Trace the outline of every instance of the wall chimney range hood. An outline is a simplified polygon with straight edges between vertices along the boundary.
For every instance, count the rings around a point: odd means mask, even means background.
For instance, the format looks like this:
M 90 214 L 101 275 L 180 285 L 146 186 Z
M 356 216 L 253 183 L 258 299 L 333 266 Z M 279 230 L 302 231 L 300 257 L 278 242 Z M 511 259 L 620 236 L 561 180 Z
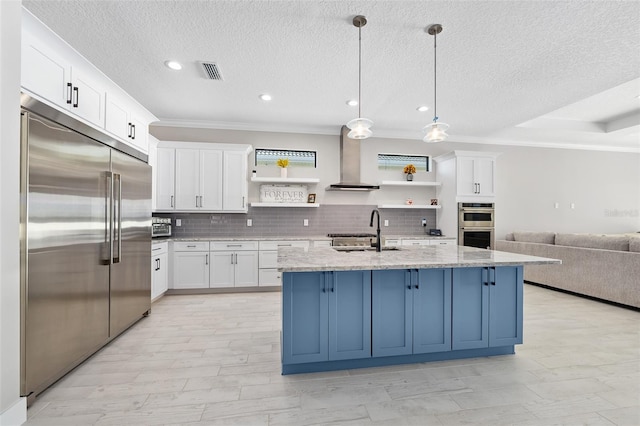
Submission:
M 363 183 L 360 180 L 360 147 L 361 141 L 356 139 L 352 139 L 347 136 L 350 130 L 347 126 L 342 126 L 340 136 L 340 182 L 329 186 L 325 190 L 336 191 L 368 191 L 380 189 L 378 185 Z

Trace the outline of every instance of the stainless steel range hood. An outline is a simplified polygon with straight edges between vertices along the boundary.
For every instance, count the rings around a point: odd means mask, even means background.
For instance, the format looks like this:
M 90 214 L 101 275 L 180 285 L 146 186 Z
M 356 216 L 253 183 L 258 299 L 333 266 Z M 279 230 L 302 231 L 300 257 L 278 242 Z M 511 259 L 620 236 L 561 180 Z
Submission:
M 349 130 L 346 126 L 342 126 L 340 137 L 340 182 L 329 186 L 325 190 L 342 191 L 368 191 L 380 189 L 378 185 L 363 183 L 360 180 L 360 166 L 361 162 L 360 151 L 360 140 L 352 139 L 347 136 Z

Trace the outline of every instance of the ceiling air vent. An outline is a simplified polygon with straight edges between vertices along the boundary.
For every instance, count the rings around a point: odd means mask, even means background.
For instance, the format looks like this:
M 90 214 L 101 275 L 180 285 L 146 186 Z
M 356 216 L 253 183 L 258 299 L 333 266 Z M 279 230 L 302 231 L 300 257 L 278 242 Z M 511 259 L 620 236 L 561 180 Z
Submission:
M 202 64 L 204 70 L 207 77 L 208 78 L 212 80 L 223 80 L 220 70 L 216 63 L 208 62 L 204 62 L 200 63 Z

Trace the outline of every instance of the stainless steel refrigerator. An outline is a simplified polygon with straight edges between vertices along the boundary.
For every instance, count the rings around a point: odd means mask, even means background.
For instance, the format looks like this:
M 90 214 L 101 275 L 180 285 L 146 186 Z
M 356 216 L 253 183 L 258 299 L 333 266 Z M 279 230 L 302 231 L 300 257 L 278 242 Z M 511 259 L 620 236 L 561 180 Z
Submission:
M 28 404 L 38 394 L 149 312 L 150 308 L 151 206 L 151 168 L 143 155 L 96 130 L 24 94 L 22 98 L 21 237 L 21 361 L 22 395 L 28 397 Z

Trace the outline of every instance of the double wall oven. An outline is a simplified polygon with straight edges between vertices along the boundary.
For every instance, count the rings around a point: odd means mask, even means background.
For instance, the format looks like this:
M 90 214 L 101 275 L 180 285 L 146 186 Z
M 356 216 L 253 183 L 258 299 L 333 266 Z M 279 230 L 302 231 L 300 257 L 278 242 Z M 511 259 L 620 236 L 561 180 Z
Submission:
M 494 234 L 495 212 L 494 203 L 458 203 L 458 237 L 459 245 L 488 249 L 494 249 Z

